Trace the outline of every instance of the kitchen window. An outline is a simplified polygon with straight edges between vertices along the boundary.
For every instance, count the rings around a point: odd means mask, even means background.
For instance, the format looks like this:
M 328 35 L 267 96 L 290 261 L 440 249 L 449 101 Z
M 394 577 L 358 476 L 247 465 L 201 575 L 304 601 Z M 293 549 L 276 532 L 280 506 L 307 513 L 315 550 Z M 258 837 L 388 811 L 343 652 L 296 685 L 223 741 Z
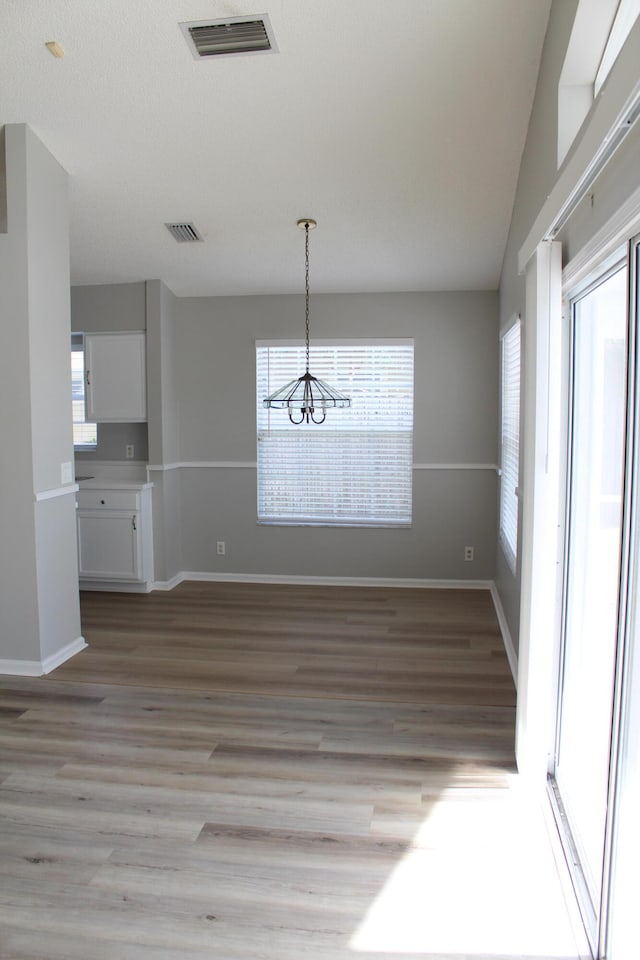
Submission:
M 97 423 L 85 421 L 85 377 L 84 340 L 82 334 L 73 334 L 71 344 L 72 403 L 73 440 L 75 450 L 94 450 L 97 446 Z

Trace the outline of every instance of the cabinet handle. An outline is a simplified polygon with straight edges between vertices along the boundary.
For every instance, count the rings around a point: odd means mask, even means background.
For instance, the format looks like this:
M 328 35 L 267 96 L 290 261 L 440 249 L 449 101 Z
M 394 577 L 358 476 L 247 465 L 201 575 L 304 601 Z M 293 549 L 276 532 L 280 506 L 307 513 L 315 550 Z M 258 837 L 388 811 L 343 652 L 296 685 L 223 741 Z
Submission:
M 86 371 L 86 384 L 89 385 L 90 385 L 90 371 L 88 368 Z
M 137 529 L 136 521 L 136 517 L 134 515 L 132 518 L 132 527 L 135 532 Z

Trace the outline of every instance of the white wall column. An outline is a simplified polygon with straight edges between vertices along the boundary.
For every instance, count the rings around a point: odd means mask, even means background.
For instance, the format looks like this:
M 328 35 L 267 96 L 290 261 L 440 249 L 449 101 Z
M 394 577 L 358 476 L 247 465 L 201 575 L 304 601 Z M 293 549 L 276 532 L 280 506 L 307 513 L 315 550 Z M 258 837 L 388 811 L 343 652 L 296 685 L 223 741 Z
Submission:
M 173 584 L 182 569 L 180 508 L 179 495 L 181 470 L 174 467 L 179 460 L 177 426 L 177 407 L 174 376 L 175 335 L 173 309 L 174 296 L 159 279 L 146 282 L 146 312 L 148 384 L 149 478 L 153 483 L 154 577 L 157 586 L 165 587 Z
M 71 413 L 70 362 L 70 296 L 67 174 L 26 125 L 6 125 L 0 143 L 0 205 L 2 212 L 0 219 L 0 432 L 3 448 L 0 499 L 0 672 L 38 674 L 49 670 L 85 645 L 80 635 Z
M 524 367 L 524 393 L 523 480 L 521 494 L 523 502 L 522 573 L 516 752 L 519 770 L 540 787 L 545 785 L 555 715 L 554 682 L 561 598 L 559 556 L 560 547 L 559 510 L 561 491 L 561 464 L 562 354 L 563 348 L 561 248 L 557 242 L 542 242 L 527 265 L 526 288 L 526 310 L 523 328 Z

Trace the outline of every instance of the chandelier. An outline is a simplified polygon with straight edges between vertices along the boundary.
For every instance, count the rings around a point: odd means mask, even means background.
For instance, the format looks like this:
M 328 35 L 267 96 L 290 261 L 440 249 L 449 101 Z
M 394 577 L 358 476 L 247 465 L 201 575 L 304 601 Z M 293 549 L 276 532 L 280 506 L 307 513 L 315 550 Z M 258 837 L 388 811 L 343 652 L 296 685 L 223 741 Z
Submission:
M 305 231 L 305 324 L 306 346 L 306 372 L 299 378 L 292 381 L 263 400 L 263 407 L 287 410 L 290 421 L 294 424 L 309 423 L 322 424 L 325 419 L 327 409 L 350 407 L 351 400 L 311 374 L 309 368 L 309 232 L 317 226 L 315 220 L 306 218 L 297 221 L 297 226 Z

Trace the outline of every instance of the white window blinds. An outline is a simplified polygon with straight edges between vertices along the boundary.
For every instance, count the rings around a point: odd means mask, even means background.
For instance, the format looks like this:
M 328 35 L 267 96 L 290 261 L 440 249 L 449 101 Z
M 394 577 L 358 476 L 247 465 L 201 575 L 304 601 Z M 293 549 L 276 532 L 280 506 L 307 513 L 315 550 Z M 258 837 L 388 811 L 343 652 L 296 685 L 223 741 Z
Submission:
M 501 477 L 500 500 L 500 538 L 505 554 L 514 573 L 516 568 L 518 537 L 518 497 L 517 493 L 519 470 L 520 375 L 520 321 L 518 320 L 503 336 L 501 342 Z
M 317 342 L 311 346 L 310 372 L 351 398 L 351 408 L 328 411 L 324 424 L 292 425 L 285 411 L 264 408 L 262 400 L 279 387 L 305 373 L 305 346 L 277 341 L 261 341 L 256 344 L 257 402 L 258 519 L 261 523 L 387 526 L 410 526 L 412 513 L 413 410 L 413 340 L 407 340 Z

